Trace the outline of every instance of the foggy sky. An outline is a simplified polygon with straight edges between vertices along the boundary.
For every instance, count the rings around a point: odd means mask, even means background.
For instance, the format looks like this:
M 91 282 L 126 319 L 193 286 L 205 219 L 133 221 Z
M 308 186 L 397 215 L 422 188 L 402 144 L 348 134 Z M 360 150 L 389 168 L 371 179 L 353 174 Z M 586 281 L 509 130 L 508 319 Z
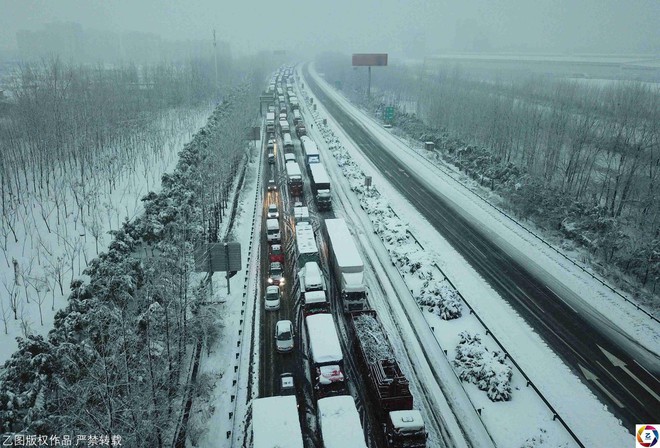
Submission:
M 485 50 L 499 51 L 527 49 L 531 51 L 566 53 L 592 52 L 607 53 L 660 53 L 660 0 L 324 0 L 275 0 L 269 1 L 229 0 L 0 0 L 0 50 L 16 49 L 16 32 L 20 29 L 36 30 L 48 22 L 77 22 L 85 29 L 150 32 L 169 40 L 209 39 L 213 28 L 217 30 L 218 39 L 230 42 L 233 53 L 255 52 L 261 50 L 284 50 L 297 52 L 331 50 L 346 52 L 394 52 L 404 55 L 415 49 L 422 55 L 455 50 Z

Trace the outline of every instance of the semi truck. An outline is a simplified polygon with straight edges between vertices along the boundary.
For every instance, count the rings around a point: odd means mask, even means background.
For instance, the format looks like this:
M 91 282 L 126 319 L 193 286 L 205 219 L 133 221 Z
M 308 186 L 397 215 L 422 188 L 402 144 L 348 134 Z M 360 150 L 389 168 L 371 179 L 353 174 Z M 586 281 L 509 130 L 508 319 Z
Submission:
M 302 206 L 298 206 L 293 208 L 294 214 L 294 219 L 296 224 L 303 222 L 310 222 L 309 210 L 308 207 Z
M 290 194 L 294 197 L 298 197 L 302 196 L 303 192 L 303 180 L 301 171 L 297 162 L 293 161 L 288 161 L 285 166 L 287 177 L 287 183 L 289 188 Z
M 268 133 L 274 133 L 275 131 L 275 113 L 273 112 L 268 112 L 266 116 L 266 129 Z
M 320 313 L 329 313 L 330 309 L 329 304 L 325 291 L 321 290 L 322 291 L 315 291 L 305 292 L 303 295 L 303 314 L 306 316 L 315 314 Z
M 315 163 L 320 163 L 320 154 L 317 146 L 315 142 L 309 136 L 305 135 L 300 137 L 301 143 L 302 148 L 305 159 L 305 164 L 308 166 Z
M 319 313 L 305 317 L 305 326 L 308 344 L 312 383 L 316 399 L 344 394 L 347 392 L 343 370 L 343 355 L 332 315 L 328 313 Z
M 252 403 L 252 448 L 259 448 L 285 447 L 290 448 L 303 448 L 303 440 L 295 394 L 255 399 Z
M 296 125 L 297 125 L 302 121 L 302 117 L 299 110 L 297 110 L 297 109 L 293 111 L 294 123 Z
M 377 405 L 380 420 L 387 446 L 391 448 L 422 448 L 426 446 L 427 435 L 421 413 L 413 408 L 413 398 L 409 386 L 409 382 L 401 370 L 390 343 L 375 310 L 352 311 L 348 316 L 352 352 L 356 354 L 357 364 L 367 385 L 368 393 Z
M 314 163 L 308 164 L 308 169 L 310 177 L 311 189 L 313 193 L 314 200 L 319 211 L 328 211 L 332 209 L 332 200 L 330 190 L 330 179 L 323 165 L 320 163 Z
M 284 133 L 283 138 L 283 144 L 285 152 L 293 152 L 294 150 L 294 146 L 292 138 L 290 133 Z
M 319 255 L 313 229 L 311 224 L 307 222 L 302 222 L 295 225 L 296 234 L 296 240 L 297 262 L 299 267 L 301 267 L 302 275 L 304 275 L 304 266 L 309 262 L 319 262 Z M 304 282 L 301 277 L 301 288 L 304 288 Z
M 348 395 L 343 395 L 320 399 L 317 404 L 318 410 L 318 419 L 324 448 L 367 448 L 363 429 L 360 420 L 360 416 L 352 396 Z
M 365 309 L 366 301 L 366 291 L 364 279 L 364 265 L 354 240 L 345 221 L 341 219 L 324 219 L 324 226 L 328 248 L 328 260 L 334 275 L 345 313 L 346 312 Z

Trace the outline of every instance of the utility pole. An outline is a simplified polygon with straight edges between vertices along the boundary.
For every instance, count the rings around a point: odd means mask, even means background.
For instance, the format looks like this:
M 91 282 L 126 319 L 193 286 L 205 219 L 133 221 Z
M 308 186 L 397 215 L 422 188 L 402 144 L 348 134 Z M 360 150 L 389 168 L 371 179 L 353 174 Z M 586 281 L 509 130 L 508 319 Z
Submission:
M 368 84 L 367 95 L 367 99 L 370 100 L 370 96 L 371 80 L 371 66 L 372 65 L 368 66 Z
M 213 44 L 214 50 L 215 70 L 215 83 L 216 93 L 218 89 L 218 77 L 217 48 L 216 35 L 216 31 L 217 30 L 213 29 Z

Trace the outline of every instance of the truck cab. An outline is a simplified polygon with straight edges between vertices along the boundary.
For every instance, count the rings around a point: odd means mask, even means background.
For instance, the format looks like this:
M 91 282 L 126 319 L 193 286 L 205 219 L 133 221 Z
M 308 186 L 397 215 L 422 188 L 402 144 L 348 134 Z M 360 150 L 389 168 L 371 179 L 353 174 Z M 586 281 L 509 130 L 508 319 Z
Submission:
M 329 304 L 325 292 L 326 291 L 312 291 L 304 293 L 304 302 L 303 307 L 305 317 L 306 316 L 318 313 L 329 313 L 330 311 Z
M 421 414 L 418 410 L 405 410 L 401 411 L 391 411 L 387 417 L 385 428 L 385 434 L 386 444 L 388 448 L 422 448 L 426 447 L 426 441 L 428 436 Z

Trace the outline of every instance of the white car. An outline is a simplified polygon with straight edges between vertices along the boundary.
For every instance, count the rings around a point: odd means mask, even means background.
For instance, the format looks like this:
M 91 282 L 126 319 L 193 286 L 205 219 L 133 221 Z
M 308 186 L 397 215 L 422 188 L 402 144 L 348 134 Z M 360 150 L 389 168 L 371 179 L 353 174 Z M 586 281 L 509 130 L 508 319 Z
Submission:
M 265 309 L 275 311 L 280 309 L 280 289 L 276 286 L 269 286 L 266 288 L 265 299 Z
M 303 207 L 303 203 L 301 201 L 297 201 L 295 202 L 294 202 L 293 206 L 296 207 Z
M 292 351 L 294 346 L 293 335 L 293 326 L 291 320 L 281 320 L 276 323 L 275 332 L 276 348 L 278 352 L 288 352 Z
M 269 219 L 278 219 L 279 217 L 279 213 L 278 208 L 276 204 L 271 204 L 268 206 L 267 217 Z

